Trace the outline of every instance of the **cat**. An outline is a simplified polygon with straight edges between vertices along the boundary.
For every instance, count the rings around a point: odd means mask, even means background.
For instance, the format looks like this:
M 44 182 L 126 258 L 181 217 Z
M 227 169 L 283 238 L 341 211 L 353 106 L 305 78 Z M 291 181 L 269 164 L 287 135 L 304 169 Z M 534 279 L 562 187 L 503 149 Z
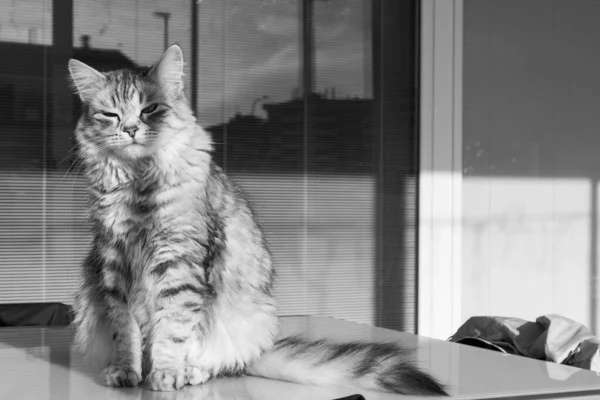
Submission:
M 277 339 L 279 323 L 276 304 L 271 293 L 274 271 L 264 236 L 242 192 L 211 159 L 213 145 L 209 134 L 199 126 L 187 103 L 183 89 L 183 53 L 177 45 L 172 45 L 155 65 L 101 73 L 77 60 L 70 60 L 68 65 L 73 88 L 84 106 L 75 130 L 75 136 L 89 191 L 89 214 L 93 235 L 91 248 L 82 266 L 82 283 L 74 297 L 75 342 L 82 353 L 104 364 L 103 379 L 109 387 L 134 387 L 145 381 L 150 390 L 168 391 L 199 384 L 217 376 L 246 374 L 307 384 L 344 386 L 407 394 L 446 395 L 444 386 L 411 363 L 411 350 L 389 343 L 336 342 L 292 337 Z

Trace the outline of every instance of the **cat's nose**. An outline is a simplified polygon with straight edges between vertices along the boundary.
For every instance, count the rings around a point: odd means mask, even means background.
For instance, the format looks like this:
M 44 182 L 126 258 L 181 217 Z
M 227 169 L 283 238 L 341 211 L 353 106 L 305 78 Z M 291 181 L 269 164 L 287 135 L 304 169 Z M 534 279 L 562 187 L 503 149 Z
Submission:
M 132 138 L 134 138 L 136 133 L 139 129 L 138 125 L 130 125 L 128 126 L 123 126 L 122 129 L 125 132 Z

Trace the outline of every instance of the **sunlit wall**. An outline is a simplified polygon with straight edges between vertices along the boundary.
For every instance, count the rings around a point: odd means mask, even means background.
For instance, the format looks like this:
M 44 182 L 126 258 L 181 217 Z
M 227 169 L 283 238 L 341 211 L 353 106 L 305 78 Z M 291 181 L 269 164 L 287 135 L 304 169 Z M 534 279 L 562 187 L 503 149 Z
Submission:
M 463 246 L 462 310 L 464 319 L 474 315 L 497 315 L 518 317 L 531 320 L 546 313 L 558 313 L 588 325 L 598 333 L 597 281 L 598 255 L 598 182 L 600 178 L 600 45 L 600 3 L 580 0 L 466 0 L 464 4 L 463 203 Z

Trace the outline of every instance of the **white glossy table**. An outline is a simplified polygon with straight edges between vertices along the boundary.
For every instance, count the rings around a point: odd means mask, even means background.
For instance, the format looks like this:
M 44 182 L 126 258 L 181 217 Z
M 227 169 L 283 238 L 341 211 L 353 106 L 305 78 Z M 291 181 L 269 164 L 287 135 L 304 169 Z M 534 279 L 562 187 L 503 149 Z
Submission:
M 83 399 L 87 400 L 110 399 L 120 400 L 141 399 L 180 399 L 193 400 L 214 399 L 225 400 L 242 399 L 265 400 L 329 400 L 358 393 L 352 389 L 306 386 L 251 377 L 231 378 L 211 381 L 201 386 L 187 387 L 179 392 L 157 393 L 140 388 L 116 389 L 104 387 L 100 379 L 100 371 L 84 364 L 71 345 L 73 331 L 67 328 L 0 328 L 0 399 Z M 464 399 L 517 398 L 529 399 L 570 398 L 600 399 L 600 377 L 589 371 L 490 351 L 334 319 L 317 317 L 284 317 L 282 333 L 303 332 L 315 337 L 332 337 L 338 339 L 357 339 L 394 341 L 417 348 L 417 361 L 422 368 L 429 371 L 449 386 L 452 398 Z M 412 398 L 365 391 L 360 391 L 367 400 L 406 399 Z

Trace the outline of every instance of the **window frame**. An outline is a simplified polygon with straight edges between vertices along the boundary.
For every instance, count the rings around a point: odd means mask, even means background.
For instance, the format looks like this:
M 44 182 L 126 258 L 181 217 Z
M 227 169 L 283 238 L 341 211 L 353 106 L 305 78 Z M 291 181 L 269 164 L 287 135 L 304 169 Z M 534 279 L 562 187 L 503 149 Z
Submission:
M 462 244 L 461 240 L 462 220 L 462 102 L 463 0 L 421 0 L 420 109 L 419 248 L 418 305 L 418 334 L 445 340 L 461 325 Z

